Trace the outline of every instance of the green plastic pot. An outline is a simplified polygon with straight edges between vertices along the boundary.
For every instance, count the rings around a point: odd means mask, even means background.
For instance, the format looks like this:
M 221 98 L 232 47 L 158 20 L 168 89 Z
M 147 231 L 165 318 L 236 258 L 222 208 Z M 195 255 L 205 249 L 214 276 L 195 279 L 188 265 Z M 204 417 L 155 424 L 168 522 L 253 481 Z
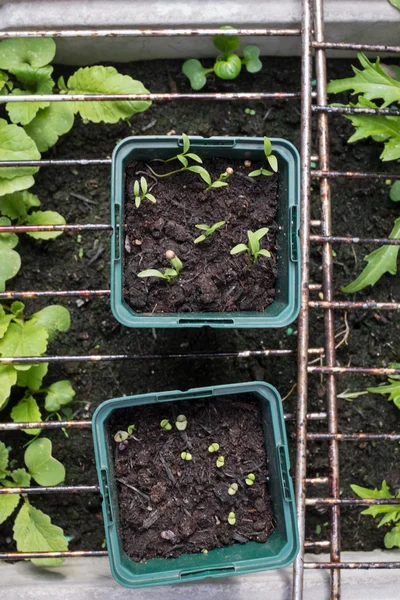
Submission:
M 280 228 L 278 236 L 276 296 L 274 302 L 263 312 L 252 311 L 229 313 L 204 312 L 200 313 L 175 313 L 163 314 L 137 313 L 126 303 L 123 296 L 124 218 L 125 182 L 125 169 L 132 160 L 150 160 L 154 158 L 167 158 L 177 154 L 182 148 L 182 138 L 178 136 L 144 136 L 126 138 L 117 145 L 112 155 L 112 174 L 111 213 L 113 233 L 111 247 L 111 308 L 116 319 L 122 324 L 129 327 L 146 328 L 200 327 L 205 326 L 228 328 L 275 328 L 287 326 L 297 318 L 300 306 L 300 276 L 298 227 L 299 223 L 300 184 L 299 171 L 300 159 L 296 148 L 288 141 L 281 139 L 271 139 L 274 154 L 278 157 L 279 182 L 279 201 L 276 221 Z M 190 136 L 191 148 L 204 159 L 209 158 L 221 157 L 242 161 L 247 159 L 255 161 L 264 159 L 263 138 L 217 137 L 206 138 Z
M 196 581 L 209 577 L 221 577 L 245 574 L 284 567 L 290 564 L 296 557 L 299 547 L 293 487 L 290 473 L 288 449 L 282 407 L 281 397 L 275 388 L 268 384 L 260 382 L 254 382 L 193 389 L 185 392 L 177 391 L 147 394 L 108 400 L 98 407 L 93 417 L 93 432 L 97 471 L 100 489 L 103 499 L 102 506 L 111 571 L 117 582 L 124 586 L 132 588 Z M 268 488 L 271 495 L 276 529 L 265 543 L 250 542 L 212 550 L 207 553 L 185 554 L 175 558 L 157 558 L 142 562 L 133 562 L 122 549 L 117 491 L 115 480 L 112 442 L 108 429 L 109 418 L 114 411 L 128 407 L 159 402 L 178 402 L 182 400 L 196 401 L 196 399 L 251 393 L 256 395 L 261 403 L 269 476 Z

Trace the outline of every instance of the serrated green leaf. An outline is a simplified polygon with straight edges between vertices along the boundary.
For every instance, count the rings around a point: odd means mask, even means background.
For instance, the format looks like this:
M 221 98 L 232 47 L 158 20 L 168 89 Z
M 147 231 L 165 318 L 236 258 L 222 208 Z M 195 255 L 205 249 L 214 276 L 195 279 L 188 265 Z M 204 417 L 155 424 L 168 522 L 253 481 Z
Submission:
M 26 502 L 20 510 L 16 518 L 13 529 L 15 542 L 16 540 L 18 552 L 33 552 L 64 551 L 68 550 L 68 543 L 61 528 L 52 524 L 50 517 L 41 511 L 35 508 Z M 57 566 L 63 563 L 63 559 L 31 559 L 34 564 L 45 566 Z
M 390 530 L 392 531 L 387 532 L 384 538 L 384 543 L 386 548 L 390 549 L 394 547 L 400 547 L 400 526 L 397 526 Z
M 2 494 L 0 497 L 0 524 L 2 524 L 14 511 L 17 507 L 19 503 L 21 496 L 18 494 Z
M 0 339 L 3 337 L 7 330 L 10 323 L 14 317 L 11 313 L 11 315 L 7 315 L 3 314 L 0 318 Z M 1 253 L 0 251 L 0 255 L 1 257 Z
M 27 448 L 24 455 L 24 461 L 30 475 L 39 485 L 46 486 L 54 486 L 59 484 L 65 480 L 65 469 L 63 465 L 52 456 L 52 444 L 50 440 L 46 438 L 40 438 L 33 441 Z
M 68 94 L 148 94 L 149 92 L 140 81 L 135 80 L 126 75 L 121 75 L 114 67 L 94 66 L 80 69 L 71 76 L 68 81 Z M 97 123 L 101 122 L 110 123 L 116 123 L 121 119 L 125 119 L 130 117 L 136 113 L 146 111 L 152 102 L 144 101 L 124 101 L 94 102 L 86 101 L 72 103 L 73 112 L 79 112 L 82 118 Z
M 21 301 L 14 301 L 11 305 L 11 311 L 13 314 L 14 315 L 18 317 L 21 316 L 24 310 L 25 306 Z
M 4 119 L 0 119 L 0 161 L 27 160 L 36 160 L 40 159 L 40 154 L 34 142 L 26 133 L 23 128 L 17 125 L 7 123 Z M 0 179 L 11 180 L 15 178 L 20 178 L 37 173 L 38 167 L 0 167 Z M 1 195 L 17 190 L 12 189 L 4 192 Z
M 26 191 L 16 192 L 0 197 L 0 212 L 11 219 L 16 219 L 25 216 L 30 208 L 36 206 L 40 206 L 40 201 L 36 196 Z
M 29 65 L 36 68 L 44 66 L 51 62 L 55 56 L 56 46 L 52 38 L 12 38 L 4 40 L 0 44 L 0 68 L 8 70 L 22 66 Z
M 17 378 L 17 372 L 15 368 L 11 365 L 1 364 L 0 367 L 0 410 L 5 407 L 10 395 L 12 386 L 16 384 Z
M 49 412 L 57 412 L 62 408 L 60 407 L 66 406 L 71 403 L 76 394 L 69 380 L 63 380 L 55 383 L 49 386 L 48 391 L 45 398 L 45 409 Z
M 363 53 L 358 53 L 358 58 L 364 69 L 362 71 L 353 66 L 354 77 L 340 80 L 332 81 L 328 84 L 328 93 L 337 93 L 350 90 L 353 90 L 353 94 L 363 94 L 367 100 L 383 99 L 384 102 L 382 108 L 389 106 L 391 103 L 400 101 L 400 82 L 392 78 L 384 71 L 380 65 L 380 60 L 378 57 L 375 63 L 371 63 Z
M 49 340 L 52 340 L 58 332 L 64 332 L 69 329 L 71 322 L 69 310 L 63 306 L 57 305 L 51 305 L 33 314 L 32 317 L 36 325 L 43 327 L 48 333 Z
M 16 382 L 19 387 L 25 387 L 33 392 L 37 391 L 41 388 L 43 379 L 47 373 L 48 369 L 48 363 L 41 363 L 39 364 L 30 366 L 29 370 L 22 371 L 18 371 L 17 376 L 17 380 Z
M 46 329 L 33 321 L 18 321 L 10 324 L 5 335 L 0 341 L 0 353 L 2 356 L 15 357 L 36 356 L 41 355 L 46 351 L 48 335 Z M 18 365 L 19 368 L 24 365 Z
M 64 225 L 66 222 L 63 216 L 57 212 L 53 211 L 36 211 L 26 216 L 26 223 L 32 225 Z M 47 240 L 51 240 L 56 238 L 62 235 L 63 231 L 56 231 L 52 232 L 44 231 L 42 232 L 28 232 L 29 236 L 35 239 Z
M 11 476 L 13 480 L 18 487 L 28 487 L 30 484 L 31 478 L 28 472 L 23 468 L 19 468 L 11 472 Z
M 7 471 L 9 459 L 9 454 L 6 445 L 2 442 L 0 440 L 0 472 L 4 472 Z
M 0 178 L 0 197 L 4 195 L 13 193 L 14 192 L 27 189 L 33 186 L 35 182 L 33 177 L 28 175 L 29 176 L 17 177 L 10 179 Z
M 388 377 L 389 385 L 374 387 L 370 387 L 366 390 L 371 393 L 376 393 L 382 395 L 389 395 L 387 401 L 394 401 L 395 405 L 399 407 L 400 401 L 400 380 L 393 379 Z
M 8 80 L 9 79 L 7 73 L 3 71 L 0 71 L 0 90 L 1 90 L 5 87 Z
M 232 36 L 217 36 L 219 35 L 213 37 L 213 44 L 217 49 L 225 54 L 229 54 L 229 53 L 234 51 L 238 46 L 240 42 L 240 37 L 236 35 Z M 221 26 L 220 29 L 225 30 L 232 29 L 236 29 L 231 26 Z
M 225 57 L 218 57 L 218 58 L 214 66 L 214 71 L 217 76 L 222 79 L 227 80 L 231 80 L 236 78 L 240 73 L 242 67 L 242 63 L 240 58 L 235 54 L 231 54 Z
M 249 45 L 243 49 L 243 64 L 245 64 L 247 72 L 254 73 L 259 72 L 262 68 L 262 63 L 260 59 L 259 60 L 260 51 L 258 47 L 253 45 Z
M 397 271 L 397 258 L 399 250 L 399 246 L 383 246 L 363 258 L 368 264 L 357 278 L 341 290 L 346 293 L 354 293 L 361 290 L 370 285 L 374 285 L 386 272 L 395 275 Z M 400 216 L 396 221 L 393 229 L 389 237 L 393 239 L 400 239 Z
M 14 250 L 5 246 L 0 244 L 0 292 L 5 292 L 5 284 L 8 280 L 13 278 L 18 272 L 21 266 L 21 259 L 19 254 Z
M 203 88 L 206 83 L 206 75 L 205 70 L 197 59 L 190 59 L 185 61 L 182 67 L 182 71 L 190 81 L 190 84 L 193 90 L 199 90 Z
M 60 136 L 64 135 L 72 129 L 74 122 L 74 114 L 69 102 L 53 102 L 46 108 L 38 111 L 35 117 L 25 128 L 26 133 L 31 137 L 36 144 L 39 151 L 44 152 L 56 144 Z
M 391 493 L 389 488 L 385 480 L 381 484 L 381 489 L 377 488 L 371 489 L 362 487 L 354 484 L 350 485 L 351 488 L 357 496 L 364 499 L 383 498 L 395 498 Z
M 390 199 L 395 202 L 399 202 L 400 200 L 400 180 L 396 181 L 395 181 L 393 185 L 391 187 L 390 195 Z
M 13 408 L 11 412 L 11 417 L 14 422 L 38 422 L 42 420 L 41 412 L 35 399 L 30 395 L 29 395 L 22 398 Z M 29 435 L 38 435 L 41 431 L 41 429 L 23 429 L 24 432 Z

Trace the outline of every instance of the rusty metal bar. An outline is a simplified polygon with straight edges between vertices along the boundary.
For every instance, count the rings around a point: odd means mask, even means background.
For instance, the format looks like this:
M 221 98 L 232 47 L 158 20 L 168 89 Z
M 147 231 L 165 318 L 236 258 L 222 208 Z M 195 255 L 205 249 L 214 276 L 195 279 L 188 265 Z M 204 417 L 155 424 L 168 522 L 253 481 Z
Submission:
M 370 237 L 366 238 L 343 236 L 336 236 L 314 235 L 310 235 L 310 241 L 314 242 L 323 243 L 330 243 L 359 244 L 387 245 L 400 245 L 400 239 L 388 238 L 374 238 Z
M 306 473 L 307 455 L 307 436 L 308 370 L 307 360 L 309 344 L 309 272 L 310 250 L 309 240 L 310 230 L 310 191 L 311 179 L 310 174 L 311 162 L 310 158 L 311 154 L 312 66 L 312 19 L 311 0 L 302 0 L 302 43 L 301 66 L 301 171 L 300 175 L 301 189 L 300 234 L 301 276 L 301 304 L 298 322 L 298 380 L 296 460 L 295 492 L 300 549 L 293 566 L 293 581 L 292 596 L 293 600 L 302 600 L 303 596 L 305 524 Z
M 368 441 L 383 441 L 381 440 L 395 441 L 400 440 L 400 433 L 316 433 L 312 432 L 307 434 L 307 439 L 315 441 L 333 440 L 338 441 L 355 441 L 359 442 Z
M 334 309 L 353 310 L 400 310 L 400 302 L 387 302 L 361 301 L 357 302 L 347 301 L 310 301 L 309 304 L 310 308 Z
M 104 159 L 63 159 L 61 160 L 57 159 L 27 160 L 11 160 L 5 161 L 0 160 L 0 167 L 17 167 L 36 166 L 40 167 L 47 166 L 88 166 L 111 165 L 111 158 L 106 158 Z
M 393 505 L 400 506 L 400 502 L 399 499 L 393 498 L 371 498 L 367 499 L 359 498 L 334 498 L 329 497 L 325 498 L 306 498 L 306 505 L 310 507 L 317 506 L 334 506 L 338 505 L 355 506 L 364 506 L 387 505 Z
M 389 52 L 400 53 L 400 46 L 391 45 L 375 44 L 362 44 L 358 43 L 336 42 L 312 41 L 312 46 L 317 49 L 323 49 L 346 50 L 362 51 L 379 52 Z
M 50 291 L 45 291 L 5 292 L 0 292 L 0 300 L 22 299 L 27 298 L 31 299 L 35 298 L 52 297 L 90 297 L 94 296 L 101 297 L 110 295 L 110 290 L 64 290 L 58 291 L 48 290 Z
M 324 485 L 329 483 L 329 477 L 316 477 L 312 478 L 307 478 L 305 479 L 305 483 L 308 485 Z
M 26 233 L 44 231 L 51 231 L 49 232 L 58 231 L 98 231 L 112 231 L 112 227 L 111 224 L 66 224 L 64 225 L 14 225 L 0 226 L 0 233 Z
M 400 562 L 352 562 L 354 563 L 347 562 L 343 563 L 315 562 L 304 562 L 304 568 L 309 569 L 332 569 L 333 567 L 336 569 L 367 569 L 400 569 Z
M 26 487 L 0 488 L 0 495 L 15 494 L 34 494 L 69 493 L 99 493 L 99 485 L 80 485 L 78 486 L 48 486 L 30 487 Z
M 311 170 L 311 176 L 317 178 L 343 178 L 366 179 L 371 179 L 396 180 L 400 179 L 400 174 L 390 173 L 363 172 L 338 171 L 327 170 Z
M 377 115 L 396 116 L 400 116 L 400 110 L 393 110 L 389 108 L 381 109 L 366 108 L 354 107 L 347 107 L 324 105 L 312 105 L 312 111 L 316 113 L 339 114 L 354 114 Z
M 164 101 L 187 100 L 234 101 L 267 100 L 285 100 L 300 99 L 301 95 L 300 92 L 251 92 L 207 93 L 200 92 L 196 93 L 159 93 L 137 94 L 34 94 L 14 95 L 0 96 L 0 104 L 12 102 L 80 102 L 125 101 Z
M 234 28 L 227 30 L 222 30 L 219 28 L 179 28 L 141 29 L 119 28 L 105 29 L 61 29 L 0 31 L 0 39 L 15 38 L 33 38 L 37 37 L 68 38 L 93 37 L 97 38 L 112 37 L 110 38 L 123 37 L 178 37 L 193 36 L 198 37 L 219 35 L 218 36 L 230 37 L 236 35 L 243 36 L 301 36 L 301 29 L 293 28 Z
M 330 546 L 330 541 L 328 540 L 317 540 L 315 541 L 308 541 L 304 542 L 304 545 L 303 545 L 305 549 L 320 548 L 329 548 Z
M 0 560 L 12 560 L 10 561 L 22 560 L 46 558 L 63 558 L 86 557 L 94 557 L 107 556 L 108 552 L 105 550 L 84 550 L 82 551 L 65 551 L 43 552 L 0 552 Z
M 308 366 L 308 373 L 315 373 L 328 374 L 332 373 L 339 374 L 355 374 L 378 375 L 400 375 L 400 368 L 376 367 L 341 367 L 337 366 L 333 367 L 325 366 Z
M 330 494 L 334 500 L 339 499 L 339 449 L 336 437 L 338 425 L 337 418 L 336 382 L 334 372 L 329 372 L 326 378 L 326 392 L 328 419 L 329 441 L 329 461 L 330 471 L 329 486 Z M 318 129 L 319 163 L 322 171 L 329 171 L 329 133 L 328 114 L 321 111 L 318 115 Z M 321 221 L 321 233 L 325 236 L 332 235 L 331 196 L 330 183 L 327 178 L 321 178 L 320 183 Z M 323 291 L 324 299 L 330 304 L 333 300 L 333 264 L 332 247 L 330 243 L 325 243 L 322 248 L 322 259 Z M 336 364 L 334 312 L 329 305 L 324 312 L 325 338 L 325 354 L 327 366 L 333 368 Z M 328 106 L 327 89 L 326 58 L 324 49 L 317 49 L 315 58 L 317 87 L 317 101 L 319 106 L 324 107 Z M 331 563 L 340 562 L 340 516 L 339 505 L 335 504 L 332 508 L 330 519 L 330 549 Z M 324 19 L 323 0 L 314 0 L 314 25 L 316 41 L 320 42 L 324 41 Z M 333 569 L 331 573 L 331 600 L 338 600 L 340 596 L 340 571 Z M 311 439 L 309 432 L 307 439 Z

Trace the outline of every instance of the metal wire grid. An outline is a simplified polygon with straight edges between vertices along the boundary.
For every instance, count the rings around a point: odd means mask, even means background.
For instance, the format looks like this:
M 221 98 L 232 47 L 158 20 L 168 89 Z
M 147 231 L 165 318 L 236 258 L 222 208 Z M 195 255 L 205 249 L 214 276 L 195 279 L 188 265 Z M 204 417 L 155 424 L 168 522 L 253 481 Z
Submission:
M 340 573 L 342 569 L 400 568 L 400 562 L 340 562 L 340 506 L 367 506 L 381 504 L 394 504 L 397 500 L 346 498 L 339 498 L 339 441 L 382 440 L 400 440 L 400 433 L 339 433 L 337 426 L 336 374 L 400 374 L 400 369 L 364 367 L 340 367 L 336 365 L 333 310 L 400 310 L 400 303 L 335 301 L 333 295 L 332 243 L 381 245 L 385 244 L 398 245 L 399 239 L 332 236 L 331 216 L 330 180 L 339 177 L 353 178 L 400 179 L 400 174 L 331 171 L 329 165 L 329 135 L 328 116 L 333 113 L 400 114 L 389 109 L 362 109 L 328 106 L 326 91 L 326 67 L 325 50 L 359 50 L 400 53 L 400 46 L 374 45 L 324 41 L 323 0 L 303 0 L 302 29 L 240 29 L 228 31 L 217 29 L 159 29 L 19 31 L 0 31 L 0 40 L 10 37 L 154 37 L 230 35 L 253 36 L 302 36 L 302 84 L 300 93 L 220 93 L 115 95 L 33 95 L 0 97 L 0 102 L 69 101 L 140 100 L 165 101 L 195 99 L 218 100 L 288 100 L 302 98 L 301 123 L 301 203 L 302 306 L 299 318 L 298 360 L 298 397 L 297 414 L 285 414 L 287 420 L 297 420 L 296 494 L 301 550 L 294 564 L 293 600 L 302 600 L 304 569 L 328 569 L 331 574 L 331 599 L 340 599 Z M 41 362 L 112 361 L 143 359 L 170 359 L 239 358 L 294 355 L 294 351 L 281 349 L 234 352 L 170 354 L 134 354 L 28 357 L 0 357 L 0 364 L 36 364 Z M 331 508 L 331 524 L 329 540 L 305 541 L 305 519 L 307 506 L 323 506 Z M 308 440 L 328 440 L 330 476 L 307 478 L 306 445 Z M 0 293 L 0 300 L 47 297 L 108 296 L 111 291 L 106 290 L 14 291 Z M 327 411 L 307 413 L 308 374 L 325 374 L 327 385 Z M 72 224 L 52 226 L 0 226 L 0 232 L 63 231 L 88 231 L 111 230 L 111 224 Z M 110 159 L 71 159 L 67 160 L 1 161 L 0 166 L 34 166 L 111 165 Z M 107 551 L 25 552 L 0 552 L 0 559 L 21 560 L 31 558 L 50 557 L 105 556 Z M 91 428 L 91 420 L 29 423 L 0 423 L 0 431 L 34 428 L 50 429 L 69 428 Z M 0 489 L 0 493 L 25 493 L 30 494 L 99 492 L 98 485 L 14 488 Z M 309 308 L 323 309 L 325 325 L 325 348 L 309 348 Z M 322 244 L 323 285 L 309 282 L 310 243 Z M 321 220 L 310 221 L 310 184 L 312 177 L 320 182 Z M 312 113 L 318 115 L 318 148 L 319 170 L 311 170 L 311 121 Z M 330 550 L 330 562 L 308 562 L 304 560 L 304 549 L 325 548 Z M 329 484 L 329 497 L 306 498 L 306 486 Z M 308 421 L 327 421 L 328 433 L 312 433 L 307 431 Z M 313 104 L 312 79 L 312 54 L 314 50 L 317 80 L 317 104 Z M 308 355 L 325 356 L 325 364 L 319 367 L 308 364 Z M 310 301 L 310 291 L 322 290 L 324 301 Z M 320 227 L 320 235 L 310 235 L 310 225 Z

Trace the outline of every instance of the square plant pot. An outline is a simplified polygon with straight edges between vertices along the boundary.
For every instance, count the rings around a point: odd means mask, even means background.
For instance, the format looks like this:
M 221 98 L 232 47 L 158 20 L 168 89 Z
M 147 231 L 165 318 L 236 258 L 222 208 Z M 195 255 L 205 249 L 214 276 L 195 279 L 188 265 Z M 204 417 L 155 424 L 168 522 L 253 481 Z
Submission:
M 96 463 L 100 489 L 103 499 L 102 505 L 111 571 L 115 579 L 123 586 L 134 588 L 194 581 L 210 577 L 223 577 L 233 575 L 241 575 L 284 567 L 294 561 L 299 549 L 299 544 L 293 487 L 290 472 L 288 449 L 282 407 L 281 397 L 275 388 L 264 382 L 254 382 L 193 389 L 185 392 L 177 391 L 147 394 L 108 400 L 98 407 L 93 417 L 93 432 Z M 176 558 L 153 558 L 143 562 L 136 562 L 129 558 L 123 548 L 119 513 L 117 485 L 115 479 L 113 451 L 114 442 L 109 434 L 109 420 L 114 411 L 128 407 L 167 402 L 194 401 L 211 397 L 236 396 L 250 393 L 260 401 L 266 453 L 268 464 L 268 490 L 271 496 L 275 530 L 265 543 L 251 541 L 245 544 L 235 544 L 231 546 L 210 550 L 206 553 L 184 554 Z
M 225 328 L 275 328 L 287 326 L 297 318 L 300 306 L 300 279 L 299 244 L 300 158 L 296 148 L 288 141 L 281 139 L 271 139 L 273 151 L 278 160 L 278 194 L 279 198 L 277 215 L 275 220 L 279 228 L 277 239 L 277 276 L 274 301 L 263 311 L 180 313 L 137 313 L 126 303 L 123 292 L 125 201 L 125 170 L 132 160 L 151 160 L 155 158 L 168 158 L 177 154 L 182 148 L 182 138 L 178 136 L 145 136 L 126 138 L 119 143 L 114 150 L 112 160 L 111 214 L 113 231 L 111 246 L 111 308 L 116 319 L 125 326 L 139 328 L 201 327 L 206 326 Z M 190 138 L 191 150 L 197 153 L 202 159 L 219 158 L 258 161 L 264 159 L 263 138 L 221 137 L 205 138 L 194 136 Z

